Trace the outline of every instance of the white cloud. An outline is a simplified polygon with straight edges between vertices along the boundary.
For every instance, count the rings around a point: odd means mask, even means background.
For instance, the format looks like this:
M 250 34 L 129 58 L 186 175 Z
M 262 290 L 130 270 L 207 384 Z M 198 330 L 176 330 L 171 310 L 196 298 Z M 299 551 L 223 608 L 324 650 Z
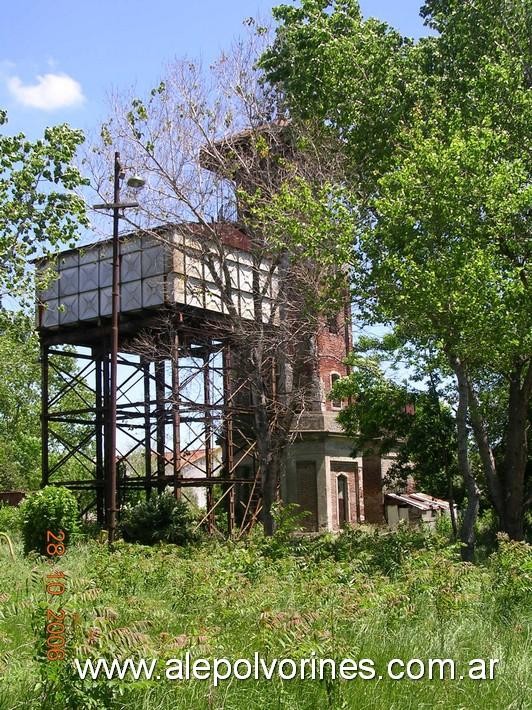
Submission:
M 43 110 L 51 110 L 79 105 L 85 101 L 81 85 L 71 77 L 62 73 L 47 73 L 37 76 L 36 84 L 23 84 L 19 77 L 13 76 L 7 80 L 7 87 L 12 96 L 22 105 Z

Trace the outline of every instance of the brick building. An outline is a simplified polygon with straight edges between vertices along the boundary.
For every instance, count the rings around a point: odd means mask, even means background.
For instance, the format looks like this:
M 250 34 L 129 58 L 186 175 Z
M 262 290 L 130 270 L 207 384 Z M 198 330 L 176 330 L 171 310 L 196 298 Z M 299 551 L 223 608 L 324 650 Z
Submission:
M 330 392 L 335 380 L 348 374 L 345 359 L 352 347 L 352 337 L 348 306 L 343 313 L 321 323 L 315 339 L 315 368 L 314 372 L 316 397 L 308 411 L 296 418 L 295 438 L 287 450 L 285 468 L 281 483 L 281 496 L 286 502 L 296 503 L 307 512 L 304 525 L 309 531 L 338 530 L 344 525 L 364 522 L 379 523 L 384 522 L 383 507 L 383 477 L 391 462 L 377 455 L 353 457 L 353 442 L 343 432 L 337 420 L 338 413 L 346 403 L 330 399 Z
M 160 226 L 149 233 L 141 231 L 120 237 L 120 372 L 116 395 L 120 414 L 119 427 L 129 437 L 118 457 L 122 464 L 140 452 L 144 464 L 121 482 L 123 489 L 161 490 L 172 484 L 177 496 L 182 487 L 204 487 L 210 529 L 214 526 L 212 487 L 221 485 L 227 505 L 229 526 L 251 524 L 259 516 L 262 474 L 274 469 L 256 465 L 262 430 L 252 424 L 254 406 L 248 391 L 249 372 L 239 364 L 241 343 L 235 342 L 235 325 L 266 323 L 273 332 L 283 324 L 296 325 L 301 321 L 282 321 L 281 307 L 273 307 L 280 290 L 277 270 L 291 265 L 287 252 L 275 267 L 265 238 L 258 235 L 255 255 L 246 228 L 246 212 L 238 203 L 236 221 L 219 220 L 209 225 L 186 223 Z M 81 451 L 89 477 L 60 482 L 74 490 L 94 491 L 98 520 L 104 522 L 110 466 L 110 383 L 109 318 L 111 309 L 112 240 L 108 240 L 62 253 L 56 262 L 39 261 L 38 268 L 55 272 L 55 278 L 39 294 L 38 325 L 41 339 L 43 378 L 43 484 L 47 484 L 62 464 Z M 307 514 L 305 524 L 308 531 L 337 530 L 346 524 L 384 522 L 382 479 L 389 462 L 377 456 L 353 457 L 353 443 L 342 431 L 336 417 L 346 402 L 332 400 L 329 395 L 335 380 L 347 374 L 345 360 L 353 345 L 348 302 L 335 317 L 312 317 L 301 338 L 294 338 L 290 326 L 286 330 L 287 349 L 297 349 L 296 358 L 284 351 L 285 376 L 274 360 L 265 369 L 275 408 L 279 391 L 290 392 L 289 380 L 298 381 L 292 390 L 303 392 L 301 405 L 286 407 L 293 417 L 283 431 L 291 428 L 288 446 L 278 445 L 275 471 L 280 473 L 280 495 L 285 502 L 298 504 Z M 215 172 L 220 156 L 234 166 L 230 177 L 237 187 L 246 191 L 253 170 L 264 171 L 274 189 L 285 161 L 275 159 L 277 150 L 286 156 L 281 125 L 267 150 L 261 142 L 257 165 L 249 132 L 225 139 L 213 154 L 199 156 L 203 167 Z M 48 374 L 53 358 L 73 354 L 57 348 L 62 345 L 80 347 L 86 388 L 92 392 L 88 410 L 94 417 L 81 420 L 77 412 L 63 410 L 61 397 L 51 398 L 47 390 Z M 78 441 L 65 445 L 65 454 L 58 465 L 50 466 L 47 446 L 56 435 L 54 423 L 71 417 L 87 426 Z M 190 455 L 197 449 L 204 450 L 204 466 L 195 466 L 189 477 Z M 144 389 L 133 402 L 128 396 L 130 380 Z M 270 139 L 268 126 L 263 135 Z M 213 232 L 218 240 L 214 249 Z

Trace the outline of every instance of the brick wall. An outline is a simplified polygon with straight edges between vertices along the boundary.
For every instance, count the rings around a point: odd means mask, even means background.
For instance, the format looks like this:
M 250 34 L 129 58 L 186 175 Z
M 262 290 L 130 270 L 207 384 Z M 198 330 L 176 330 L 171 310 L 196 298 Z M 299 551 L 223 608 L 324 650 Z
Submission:
M 347 375 L 348 371 L 343 361 L 347 354 L 345 326 L 346 322 L 344 314 L 340 313 L 335 320 L 329 321 L 321 319 L 317 339 L 318 363 L 318 376 L 320 380 L 322 396 L 322 408 L 326 411 L 336 411 L 328 397 L 331 387 L 331 374 Z
M 384 522 L 383 505 L 382 475 L 381 470 L 381 460 L 379 455 L 368 455 L 363 457 L 363 476 L 364 498 L 365 521 L 369 523 L 374 523 L 378 524 Z

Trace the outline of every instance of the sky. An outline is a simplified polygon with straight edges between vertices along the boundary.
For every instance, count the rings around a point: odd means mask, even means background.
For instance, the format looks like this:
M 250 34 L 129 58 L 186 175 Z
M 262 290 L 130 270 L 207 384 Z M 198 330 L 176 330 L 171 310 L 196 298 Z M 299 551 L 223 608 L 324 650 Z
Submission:
M 252 16 L 267 20 L 271 15 L 271 8 L 280 3 L 273 0 L 155 0 L 149 2 L 137 0 L 93 0 L 84 3 L 71 0 L 7 0 L 3 7 L 0 31 L 0 106 L 8 111 L 10 133 L 21 131 L 34 140 L 46 126 L 65 122 L 89 132 L 95 132 L 107 115 L 107 97 L 112 90 L 127 91 L 134 86 L 141 94 L 157 84 L 166 63 L 177 57 L 201 58 L 205 62 L 211 62 L 243 32 L 243 19 Z M 362 14 L 385 20 L 407 35 L 416 37 L 426 33 L 419 15 L 420 0 L 361 0 Z
M 240 35 L 244 34 L 243 21 L 252 16 L 267 22 L 271 15 L 271 8 L 280 3 L 276 0 L 141 0 L 92 0 L 85 2 L 70 0 L 5 0 L 0 27 L 0 107 L 7 110 L 9 122 L 7 128 L 8 133 L 24 132 L 32 141 L 42 135 L 44 127 L 65 122 L 90 134 L 96 132 L 108 113 L 109 92 L 127 92 L 134 87 L 140 96 L 158 84 L 166 64 L 176 58 L 200 59 L 209 64 Z M 402 34 L 417 37 L 427 33 L 418 14 L 421 0 L 361 0 L 360 4 L 365 17 L 375 16 L 395 26 Z

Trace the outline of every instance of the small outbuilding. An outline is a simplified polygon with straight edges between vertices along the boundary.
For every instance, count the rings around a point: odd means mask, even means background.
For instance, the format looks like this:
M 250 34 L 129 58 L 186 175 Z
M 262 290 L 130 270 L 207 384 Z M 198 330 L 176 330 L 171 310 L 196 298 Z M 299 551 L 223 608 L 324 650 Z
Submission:
M 438 518 L 442 516 L 450 517 L 450 506 L 449 502 L 423 493 L 414 492 L 408 493 L 395 493 L 387 492 L 384 497 L 385 515 L 387 523 L 392 529 L 396 528 L 401 521 L 406 521 L 413 524 L 420 523 L 424 523 L 432 527 L 434 527 Z

